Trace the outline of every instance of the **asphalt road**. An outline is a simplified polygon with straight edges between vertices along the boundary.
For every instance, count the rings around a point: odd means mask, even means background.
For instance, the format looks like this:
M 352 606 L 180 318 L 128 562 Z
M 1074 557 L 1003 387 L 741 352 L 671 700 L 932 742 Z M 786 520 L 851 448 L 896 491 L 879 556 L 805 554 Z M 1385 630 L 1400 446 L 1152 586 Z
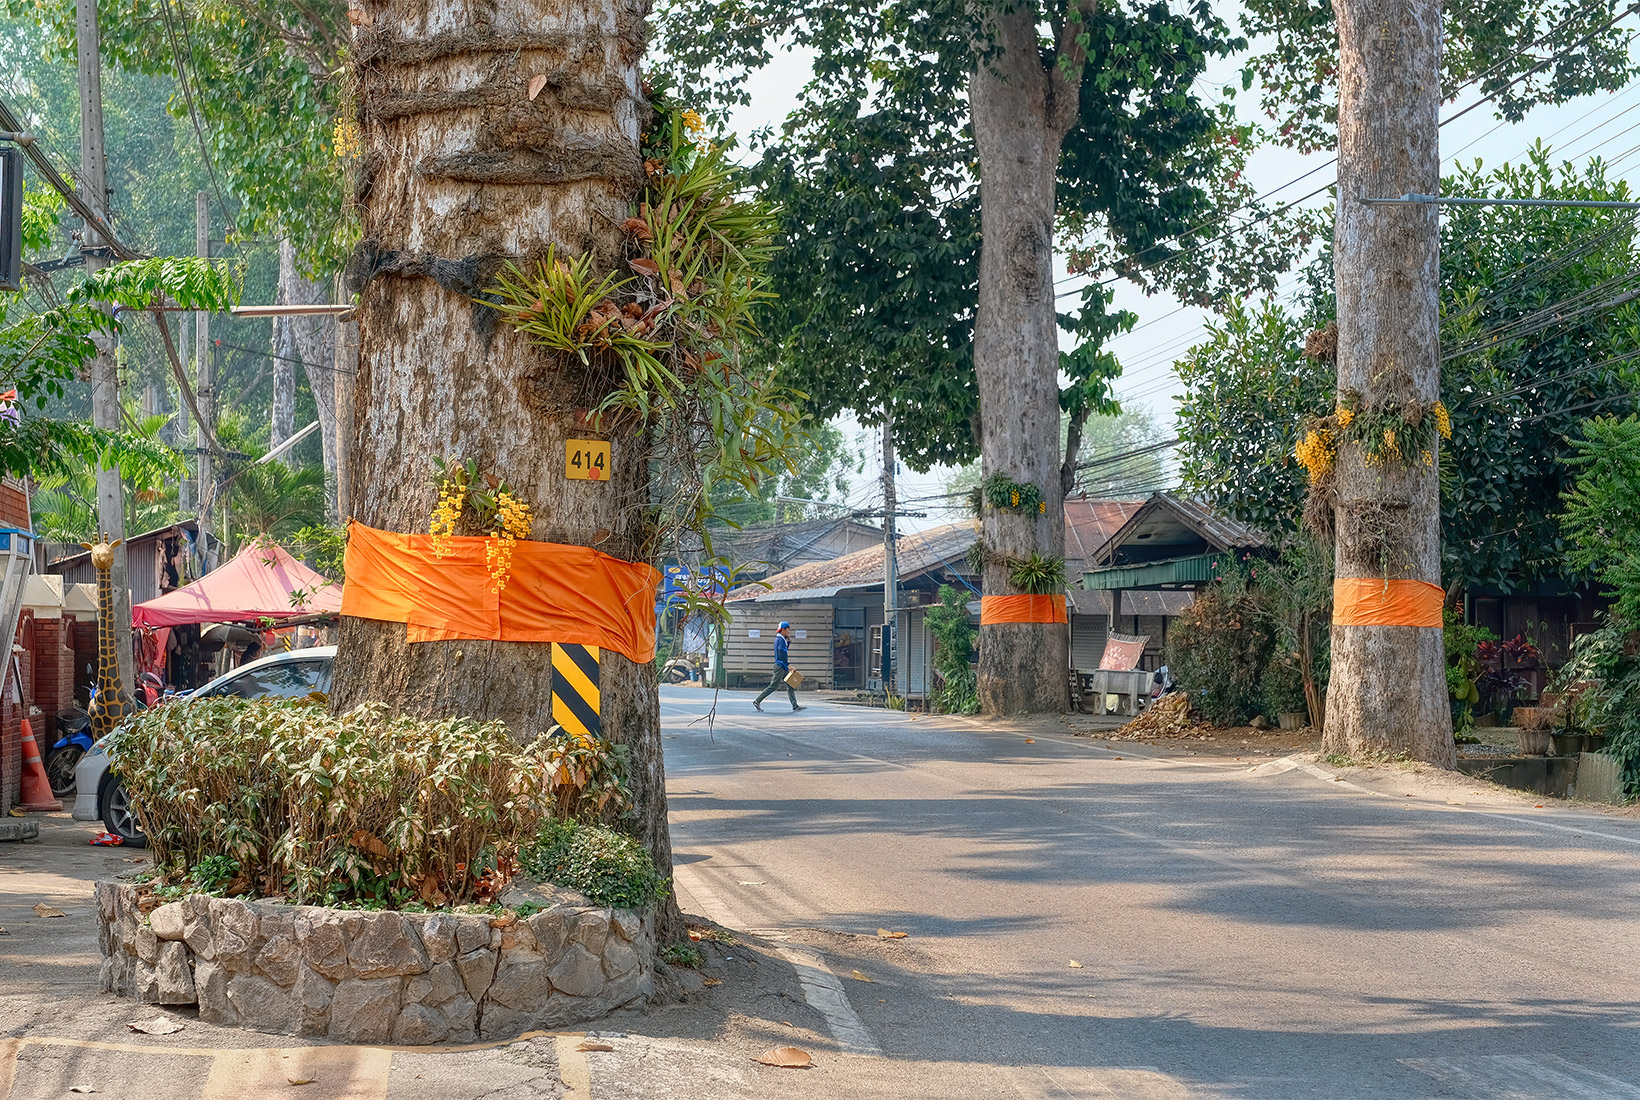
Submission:
M 1640 1100 L 1640 820 L 1564 810 L 1389 769 L 1334 778 L 1287 761 L 1188 757 L 1071 737 L 1054 721 L 1019 729 L 816 702 L 803 713 L 752 711 L 750 693 L 723 694 L 711 731 L 700 719 L 713 696 L 682 686 L 661 691 L 678 889 L 684 907 L 743 933 L 702 944 L 704 970 L 681 972 L 687 1000 L 599 1022 L 593 1051 L 570 1033 L 456 1050 L 338 1046 L 208 1025 L 189 1010 L 149 1009 L 97 993 L 92 882 L 130 868 L 137 854 L 88 846 L 94 826 L 47 818 L 40 842 L 0 847 L 0 1098 L 49 1100 L 77 1088 L 120 1100 L 431 1100 L 788 1100 L 983 1097 L 1133 1100 L 1434 1100 Z M 753 1059 L 786 1043 L 813 1053 L 813 1069 L 772 1069 Z M 137 1035 L 127 1024 L 159 1015 L 185 1025 L 171 1036 Z
M 686 909 L 796 945 L 838 976 L 810 991 L 832 1040 L 828 1067 L 782 1078 L 684 1074 L 690 1095 L 1336 1098 L 1640 1099 L 1640 820 L 1532 807 L 1530 801 L 1399 781 L 1393 771 L 1377 789 L 1279 763 L 1161 756 L 1157 750 L 1073 738 L 1050 724 L 1028 734 L 821 702 L 799 715 L 772 703 L 759 715 L 745 693 L 720 694 L 712 730 L 700 721 L 713 695 L 683 687 L 663 689 L 663 716 L 679 893 Z M 594 1094 L 602 1081 L 645 1079 L 637 1064 L 593 1069 Z M 824 987 L 842 989 L 847 1004 L 828 1010 Z M 904 940 L 879 940 L 877 929 L 908 932 Z

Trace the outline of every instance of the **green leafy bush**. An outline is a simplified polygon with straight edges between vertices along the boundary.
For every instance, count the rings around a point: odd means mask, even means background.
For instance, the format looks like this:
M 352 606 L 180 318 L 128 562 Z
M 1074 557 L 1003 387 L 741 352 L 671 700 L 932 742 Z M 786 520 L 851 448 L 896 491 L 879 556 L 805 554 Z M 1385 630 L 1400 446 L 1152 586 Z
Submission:
M 941 685 L 934 694 L 933 702 L 938 709 L 947 713 L 971 714 L 978 711 L 977 675 L 971 663 L 974 642 L 977 632 L 970 619 L 965 600 L 956 588 L 944 584 L 939 591 L 941 603 L 926 610 L 926 620 L 937 644 L 934 656 L 934 667 L 941 680 Z
M 183 701 L 144 712 L 110 744 L 111 763 L 124 778 L 161 873 L 177 881 L 199 868 L 218 878 L 232 860 L 262 896 L 282 895 L 303 903 L 446 904 L 468 900 L 485 887 L 484 872 L 535 832 L 555 799 L 546 738 L 523 747 L 499 721 L 394 719 L 376 706 L 333 717 L 313 701 L 218 698 Z
M 1241 725 L 1262 712 L 1265 696 L 1264 678 L 1275 649 L 1275 634 L 1262 616 L 1250 592 L 1248 575 L 1227 565 L 1220 567 L 1221 578 L 1199 592 L 1194 603 L 1176 618 L 1168 631 L 1167 660 L 1172 678 L 1191 694 L 1192 708 L 1212 723 L 1220 725 Z
M 1575 698 L 1576 723 L 1607 737 L 1603 752 L 1618 759 L 1622 766 L 1624 792 L 1630 799 L 1640 797 L 1640 639 L 1623 621 L 1614 617 L 1598 630 L 1576 638 L 1569 659 L 1554 679 L 1554 689 Z
M 541 827 L 536 837 L 519 852 L 519 865 L 529 876 L 580 892 L 597 904 L 626 908 L 643 907 L 667 895 L 668 881 L 660 875 L 647 851 L 633 838 L 605 827 L 565 820 L 552 820 Z

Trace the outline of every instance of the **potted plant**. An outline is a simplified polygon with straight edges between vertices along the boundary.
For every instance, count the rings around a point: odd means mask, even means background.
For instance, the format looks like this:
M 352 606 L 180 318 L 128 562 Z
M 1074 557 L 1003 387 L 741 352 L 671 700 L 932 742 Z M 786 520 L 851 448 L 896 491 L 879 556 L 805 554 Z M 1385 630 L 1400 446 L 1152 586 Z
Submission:
M 1277 652 L 1266 670 L 1261 685 L 1265 710 L 1276 715 L 1279 728 L 1286 730 L 1299 730 L 1309 724 L 1308 704 L 1303 676 L 1298 655 L 1288 651 Z

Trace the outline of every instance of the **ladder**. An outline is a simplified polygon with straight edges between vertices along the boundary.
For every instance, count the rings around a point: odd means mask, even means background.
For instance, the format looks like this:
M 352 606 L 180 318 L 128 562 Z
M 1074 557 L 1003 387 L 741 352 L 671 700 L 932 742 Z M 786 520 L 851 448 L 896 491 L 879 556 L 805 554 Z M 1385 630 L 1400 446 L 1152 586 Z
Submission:
M 25 585 L 33 564 L 34 538 L 32 532 L 18 528 L 0 527 L 0 628 L 4 633 L 4 672 L 0 674 L 0 698 L 4 695 L 16 666 L 12 651 L 23 605 Z M 15 685 L 15 690 L 21 691 L 21 685 Z

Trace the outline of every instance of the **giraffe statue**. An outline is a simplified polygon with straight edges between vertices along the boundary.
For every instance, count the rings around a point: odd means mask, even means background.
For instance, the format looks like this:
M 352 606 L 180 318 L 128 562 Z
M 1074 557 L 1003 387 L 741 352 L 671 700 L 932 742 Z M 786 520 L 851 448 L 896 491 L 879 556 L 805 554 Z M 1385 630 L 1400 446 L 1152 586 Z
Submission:
M 123 539 L 109 542 L 107 534 L 100 534 L 98 543 L 81 543 L 82 547 L 90 550 L 92 564 L 97 573 L 98 597 L 98 659 L 95 698 L 88 709 L 93 738 L 99 739 L 108 735 L 122 722 L 135 713 L 135 704 L 126 691 L 120 675 L 114 618 L 114 605 L 112 576 L 113 552 Z

